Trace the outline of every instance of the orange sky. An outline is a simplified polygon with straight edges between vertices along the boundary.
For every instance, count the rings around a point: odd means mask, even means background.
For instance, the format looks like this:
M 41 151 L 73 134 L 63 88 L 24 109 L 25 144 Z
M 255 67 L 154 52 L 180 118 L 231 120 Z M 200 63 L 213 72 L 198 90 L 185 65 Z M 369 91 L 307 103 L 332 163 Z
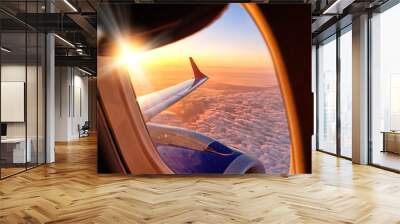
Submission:
M 155 49 L 145 52 L 141 52 L 139 57 L 134 59 L 138 62 L 133 67 L 134 85 L 145 86 L 154 90 L 159 89 L 161 86 L 154 87 L 154 79 L 159 83 L 165 81 L 165 88 L 176 83 L 192 78 L 193 76 L 189 61 L 189 56 L 193 57 L 201 71 L 207 75 L 211 80 L 230 84 L 252 86 L 269 86 L 277 84 L 273 64 L 268 49 L 263 40 L 255 24 L 245 10 L 238 4 L 231 4 L 221 17 L 215 22 L 208 27 L 191 36 L 177 42 Z

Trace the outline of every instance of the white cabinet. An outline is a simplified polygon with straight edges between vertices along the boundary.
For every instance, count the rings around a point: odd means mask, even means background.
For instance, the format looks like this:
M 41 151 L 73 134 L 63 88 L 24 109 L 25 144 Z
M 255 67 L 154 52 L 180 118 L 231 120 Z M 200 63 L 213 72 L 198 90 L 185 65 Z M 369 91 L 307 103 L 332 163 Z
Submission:
M 31 154 L 32 143 L 31 139 L 28 138 L 25 143 L 25 138 L 9 138 L 5 139 L 1 140 L 2 147 L 5 147 L 7 151 L 13 152 L 12 153 L 12 163 L 18 164 L 32 161 L 32 152 Z M 27 144 L 26 151 L 25 148 L 25 144 Z

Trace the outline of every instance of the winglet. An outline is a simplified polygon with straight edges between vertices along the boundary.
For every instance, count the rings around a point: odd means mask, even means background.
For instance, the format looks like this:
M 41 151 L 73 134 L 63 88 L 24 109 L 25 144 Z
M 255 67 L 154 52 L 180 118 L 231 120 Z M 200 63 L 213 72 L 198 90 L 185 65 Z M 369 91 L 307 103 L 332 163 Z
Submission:
M 205 75 L 199 70 L 192 57 L 189 57 L 193 71 L 195 79 L 200 79 L 208 76 Z

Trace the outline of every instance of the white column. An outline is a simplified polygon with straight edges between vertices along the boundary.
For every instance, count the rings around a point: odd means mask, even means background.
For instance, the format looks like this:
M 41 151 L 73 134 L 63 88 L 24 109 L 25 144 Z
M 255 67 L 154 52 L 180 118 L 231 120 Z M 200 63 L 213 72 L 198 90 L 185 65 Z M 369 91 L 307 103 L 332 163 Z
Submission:
M 368 164 L 368 15 L 361 15 L 360 17 L 353 19 L 352 28 L 352 48 L 353 52 L 352 59 L 353 66 L 352 92 L 353 97 L 352 102 L 352 159 L 354 163 L 361 164 Z
M 55 146 L 54 142 L 55 126 L 55 43 L 54 34 L 50 33 L 46 35 L 46 97 L 46 163 L 50 163 L 55 162 Z M 50 1 L 46 1 L 46 12 L 54 12 L 54 6 Z
M 46 121 L 46 163 L 51 163 L 55 161 L 55 147 L 54 143 L 55 123 L 55 51 L 54 34 L 47 34 L 46 39 L 46 81 L 46 116 L 47 114 Z

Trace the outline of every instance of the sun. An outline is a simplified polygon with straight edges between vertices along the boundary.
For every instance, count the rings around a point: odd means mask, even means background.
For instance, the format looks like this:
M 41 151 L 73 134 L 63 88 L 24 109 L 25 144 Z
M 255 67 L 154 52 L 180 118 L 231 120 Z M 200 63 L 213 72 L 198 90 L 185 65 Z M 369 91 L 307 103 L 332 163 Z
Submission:
M 123 41 L 122 40 L 119 44 L 117 55 L 117 64 L 120 65 L 126 66 L 130 72 L 134 73 L 138 73 L 140 70 L 140 64 L 141 62 L 144 58 L 144 54 L 143 50 L 142 50 L 134 45 L 134 44 Z
M 143 44 L 131 40 L 129 41 L 121 39 L 116 46 L 114 58 L 115 58 L 113 65 L 120 69 L 126 69 L 130 77 L 132 84 L 137 85 L 145 86 L 151 88 L 152 86 L 147 77 L 145 69 L 145 65 L 149 59 L 148 56 L 148 52 Z

